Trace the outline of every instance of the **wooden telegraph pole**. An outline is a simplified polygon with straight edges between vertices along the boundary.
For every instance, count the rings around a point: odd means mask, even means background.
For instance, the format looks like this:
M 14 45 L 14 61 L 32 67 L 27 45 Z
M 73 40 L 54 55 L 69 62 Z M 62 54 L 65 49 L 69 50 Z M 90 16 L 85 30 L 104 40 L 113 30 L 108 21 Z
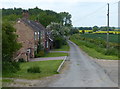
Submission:
M 108 19 L 107 24 L 107 46 L 106 47 L 108 51 L 109 47 L 109 2 L 108 4 L 108 9 L 107 18 L 108 16 L 107 21 Z

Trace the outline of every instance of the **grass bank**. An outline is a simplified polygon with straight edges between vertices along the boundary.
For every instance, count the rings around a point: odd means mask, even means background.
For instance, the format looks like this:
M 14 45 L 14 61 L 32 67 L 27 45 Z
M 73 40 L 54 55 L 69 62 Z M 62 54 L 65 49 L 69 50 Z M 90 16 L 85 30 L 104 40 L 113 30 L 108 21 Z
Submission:
M 105 48 L 104 47 L 102 44 L 98 44 L 98 45 L 94 43 L 92 42 L 94 41 L 90 42 L 87 40 L 88 41 L 85 40 L 86 38 L 82 40 L 80 35 L 78 34 L 76 34 L 72 36 L 71 35 L 70 40 L 73 41 L 75 43 L 84 51 L 90 56 L 95 57 L 93 58 L 104 59 L 118 60 L 118 56 L 114 53 L 116 52 L 117 54 L 117 50 L 115 49 L 113 49 L 109 51 L 105 50 L 107 49 Z M 97 40 L 97 41 L 101 42 L 98 40 Z M 110 54 L 107 53 L 111 52 L 110 53 Z M 113 52 L 113 56 L 112 54 Z
M 61 65 L 62 60 L 50 60 L 48 61 L 44 61 L 30 62 L 21 63 L 20 66 L 20 71 L 19 71 L 15 73 L 3 75 L 3 79 L 5 77 L 13 78 L 17 78 L 30 79 L 38 79 L 43 77 L 50 76 L 58 73 L 56 72 L 58 67 L 59 67 L 60 63 Z M 37 67 L 35 66 L 39 67 L 41 72 L 39 73 L 31 73 L 27 72 L 27 69 L 31 67 Z M 4 81 L 6 81 L 5 79 Z

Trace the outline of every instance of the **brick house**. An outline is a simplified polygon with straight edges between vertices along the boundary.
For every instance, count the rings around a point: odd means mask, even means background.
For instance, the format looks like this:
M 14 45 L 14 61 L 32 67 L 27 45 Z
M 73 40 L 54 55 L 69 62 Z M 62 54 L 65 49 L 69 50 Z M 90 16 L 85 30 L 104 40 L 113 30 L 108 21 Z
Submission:
M 22 44 L 22 48 L 16 53 L 16 57 L 15 60 L 17 61 L 21 58 L 26 59 L 24 60 L 28 61 L 31 59 L 29 58 L 34 58 L 35 54 L 35 51 L 37 51 L 38 45 L 41 45 L 43 49 L 46 49 L 44 50 L 49 51 L 51 47 L 52 40 L 49 35 L 47 30 L 43 25 L 36 21 L 32 21 L 27 19 L 28 18 L 22 18 L 24 19 L 19 19 L 14 26 L 16 30 L 16 34 L 18 35 L 18 42 Z

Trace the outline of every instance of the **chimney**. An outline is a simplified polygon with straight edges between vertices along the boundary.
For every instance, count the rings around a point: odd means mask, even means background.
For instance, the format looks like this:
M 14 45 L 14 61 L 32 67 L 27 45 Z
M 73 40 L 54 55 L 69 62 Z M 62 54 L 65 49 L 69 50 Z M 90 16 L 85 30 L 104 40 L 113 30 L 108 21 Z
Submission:
M 23 10 L 23 18 L 24 18 L 28 19 L 29 18 L 29 14 L 27 10 Z

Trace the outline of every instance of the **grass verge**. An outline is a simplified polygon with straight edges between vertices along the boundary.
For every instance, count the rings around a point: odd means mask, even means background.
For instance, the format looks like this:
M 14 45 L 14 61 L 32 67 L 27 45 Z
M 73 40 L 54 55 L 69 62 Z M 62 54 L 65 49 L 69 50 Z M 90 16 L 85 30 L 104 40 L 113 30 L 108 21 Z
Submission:
M 90 42 L 79 39 L 80 36 L 79 35 L 75 35 L 73 36 L 69 39 L 78 45 L 78 46 L 90 56 L 94 58 L 102 59 L 115 60 L 119 60 L 118 57 L 119 56 L 113 55 L 108 55 L 104 54 L 107 52 L 105 50 L 107 49 L 103 48 L 102 48 L 97 45 L 93 44 L 95 43 L 90 43 Z M 117 52 L 117 50 L 111 50 L 112 54 L 114 52 Z
M 56 52 L 52 52 L 47 54 L 43 57 L 54 57 L 67 56 L 68 54 L 68 53 Z
M 83 45 L 80 45 L 82 46 L 78 46 L 90 56 L 94 58 L 101 59 L 107 59 L 114 60 L 118 60 L 118 57 L 116 56 L 111 56 L 105 55 L 101 53 L 96 51 L 95 49 L 87 47 Z
M 38 79 L 43 77 L 50 76 L 58 73 L 56 72 L 58 67 L 59 67 L 60 63 L 61 65 L 62 60 L 50 60 L 48 61 L 44 61 L 30 62 L 22 63 L 20 64 L 20 68 L 21 70 L 13 74 L 9 74 L 3 75 L 3 77 L 16 78 L 31 79 Z M 41 72 L 39 73 L 29 73 L 28 74 L 27 69 L 34 66 L 36 66 L 40 68 Z M 5 79 L 4 81 L 6 81 Z
M 11 79 L 10 79 L 2 79 L 2 82 L 10 83 L 15 81 Z

